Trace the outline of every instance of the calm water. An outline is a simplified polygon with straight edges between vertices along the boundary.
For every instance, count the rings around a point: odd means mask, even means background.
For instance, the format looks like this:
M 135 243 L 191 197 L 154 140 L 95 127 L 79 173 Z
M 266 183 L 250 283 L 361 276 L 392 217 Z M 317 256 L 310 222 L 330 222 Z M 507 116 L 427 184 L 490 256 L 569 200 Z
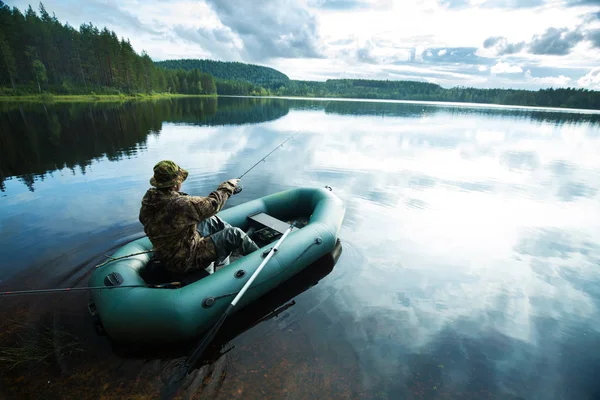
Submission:
M 105 338 L 95 334 L 86 310 L 87 293 L 0 298 L 0 347 L 15 346 L 35 354 L 35 362 L 10 369 L 3 363 L 2 396 L 11 398 L 111 398 L 230 398 L 491 399 L 591 399 L 600 397 L 600 201 L 600 114 L 533 110 L 366 102 L 220 98 L 172 100 L 126 104 L 36 105 L 0 104 L 0 290 L 85 286 L 90 270 L 115 248 L 144 234 L 136 217 L 155 162 L 170 158 L 191 172 L 182 191 L 205 196 L 223 180 L 237 176 L 294 132 L 299 134 L 244 178 L 244 191 L 228 201 L 228 207 L 292 187 L 330 185 L 348 207 L 340 236 L 344 250 L 336 265 L 315 266 L 311 276 L 282 290 L 257 316 L 294 299 L 295 303 L 276 316 L 248 329 L 228 327 L 227 347 L 236 347 L 174 388 L 168 376 L 182 358 L 132 355 L 111 347 Z M 30 350 L 33 342 L 44 350 Z

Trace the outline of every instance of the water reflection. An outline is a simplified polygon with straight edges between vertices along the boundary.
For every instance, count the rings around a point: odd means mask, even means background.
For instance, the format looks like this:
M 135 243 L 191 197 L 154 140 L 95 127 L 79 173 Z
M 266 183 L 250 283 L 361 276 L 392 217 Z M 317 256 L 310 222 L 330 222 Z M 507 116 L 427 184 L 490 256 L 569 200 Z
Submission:
M 134 156 L 145 149 L 149 138 L 156 137 L 162 131 L 164 123 L 190 124 L 200 126 L 238 125 L 263 122 L 284 116 L 289 111 L 280 101 L 272 100 L 268 101 L 231 99 L 221 104 L 217 112 L 217 98 L 204 98 L 120 103 L 74 103 L 53 105 L 0 103 L 0 129 L 2 141 L 0 148 L 0 190 L 5 191 L 5 179 L 16 176 L 33 192 L 35 180 L 44 180 L 46 174 L 58 170 L 69 169 L 73 174 L 77 169 L 83 176 L 94 161 L 105 157 L 111 162 Z
M 600 125 L 597 114 L 532 110 L 470 108 L 358 102 L 237 99 L 201 100 L 185 100 L 93 108 L 55 105 L 47 109 L 50 116 L 56 115 L 61 129 L 57 143 L 45 111 L 13 108 L 2 114 L 2 168 L 5 197 L 0 197 L 0 244 L 3 256 L 0 277 L 14 289 L 84 284 L 87 271 L 107 250 L 141 234 L 137 213 L 155 161 L 170 157 L 191 171 L 183 190 L 193 194 L 206 194 L 221 181 L 238 175 L 293 133 L 299 133 L 244 179 L 244 191 L 228 201 L 228 207 L 289 187 L 330 185 L 348 207 L 340 236 L 345 249 L 335 269 L 315 287 L 303 294 L 310 303 L 294 311 L 295 318 L 267 321 L 268 330 L 249 330 L 235 340 L 241 345 L 209 368 L 214 378 L 203 393 L 208 398 L 256 397 L 261 395 L 366 398 L 489 398 L 528 399 L 589 398 L 599 393 L 592 373 L 600 364 L 592 349 L 600 337 L 599 311 L 600 215 L 598 191 L 600 179 Z M 185 393 L 191 397 L 206 376 L 201 374 Z M 97 135 L 81 135 L 95 126 Z M 27 130 L 24 123 L 42 128 Z M 20 164 L 21 155 L 31 160 Z

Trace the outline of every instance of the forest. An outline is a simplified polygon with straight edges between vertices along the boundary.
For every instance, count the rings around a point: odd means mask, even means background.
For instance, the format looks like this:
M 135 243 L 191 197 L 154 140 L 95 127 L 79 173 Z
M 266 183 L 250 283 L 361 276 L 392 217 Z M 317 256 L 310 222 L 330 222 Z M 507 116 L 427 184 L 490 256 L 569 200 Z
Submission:
M 20 95 L 44 93 L 63 94 L 117 94 L 154 93 L 216 94 L 214 77 L 197 69 L 188 70 L 168 70 L 157 67 L 146 52 L 137 55 L 128 39 L 119 39 L 115 33 L 105 28 L 101 30 L 91 24 L 82 24 L 77 30 L 69 25 L 60 23 L 54 15 L 50 16 L 41 2 L 39 8 L 39 16 L 30 5 L 24 15 L 17 7 L 10 8 L 0 0 L 0 95 Z
M 272 68 L 250 64 L 209 60 L 187 59 L 154 62 L 146 52 L 136 53 L 128 39 L 118 38 L 115 32 L 82 23 L 78 30 L 50 15 L 40 2 L 39 15 L 29 6 L 24 14 L 15 7 L 10 8 L 0 0 L 0 96 L 41 94 L 46 93 L 63 95 L 94 94 L 126 95 L 165 93 L 202 95 L 288 96 L 404 100 L 484 103 L 510 105 L 600 109 L 600 92 L 579 88 L 552 88 L 535 91 L 508 89 L 481 89 L 470 87 L 444 88 L 437 84 L 413 81 L 372 80 L 362 79 L 330 79 L 323 82 L 295 80 Z
M 275 88 L 289 83 L 290 79 L 283 73 L 272 68 L 250 64 L 235 62 L 227 62 L 204 59 L 179 59 L 173 60 L 161 61 L 154 63 L 163 68 L 177 70 L 183 70 L 187 71 L 197 69 L 209 74 L 219 80 L 226 81 L 243 81 L 251 83 L 257 86 L 261 86 L 265 88 Z

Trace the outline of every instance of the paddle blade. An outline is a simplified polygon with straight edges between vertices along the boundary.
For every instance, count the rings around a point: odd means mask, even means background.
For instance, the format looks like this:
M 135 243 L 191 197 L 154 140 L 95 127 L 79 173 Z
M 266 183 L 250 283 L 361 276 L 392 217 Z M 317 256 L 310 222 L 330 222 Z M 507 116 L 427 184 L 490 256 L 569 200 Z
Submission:
M 186 373 L 189 374 L 194 368 L 196 364 L 218 332 L 220 328 L 233 308 L 233 305 L 230 304 L 226 310 L 220 318 L 211 329 L 210 331 L 206 333 L 198 345 L 193 352 L 188 358 L 185 363 Z

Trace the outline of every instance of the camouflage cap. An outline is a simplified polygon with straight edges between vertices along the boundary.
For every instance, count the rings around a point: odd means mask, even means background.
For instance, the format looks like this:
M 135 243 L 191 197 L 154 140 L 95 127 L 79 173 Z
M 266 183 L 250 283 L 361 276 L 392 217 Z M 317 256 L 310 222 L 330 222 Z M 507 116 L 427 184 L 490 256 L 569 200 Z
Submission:
M 150 184 L 158 188 L 167 188 L 175 186 L 185 180 L 189 172 L 181 168 L 175 163 L 169 160 L 164 160 L 157 163 L 154 167 L 154 176 L 150 180 Z

